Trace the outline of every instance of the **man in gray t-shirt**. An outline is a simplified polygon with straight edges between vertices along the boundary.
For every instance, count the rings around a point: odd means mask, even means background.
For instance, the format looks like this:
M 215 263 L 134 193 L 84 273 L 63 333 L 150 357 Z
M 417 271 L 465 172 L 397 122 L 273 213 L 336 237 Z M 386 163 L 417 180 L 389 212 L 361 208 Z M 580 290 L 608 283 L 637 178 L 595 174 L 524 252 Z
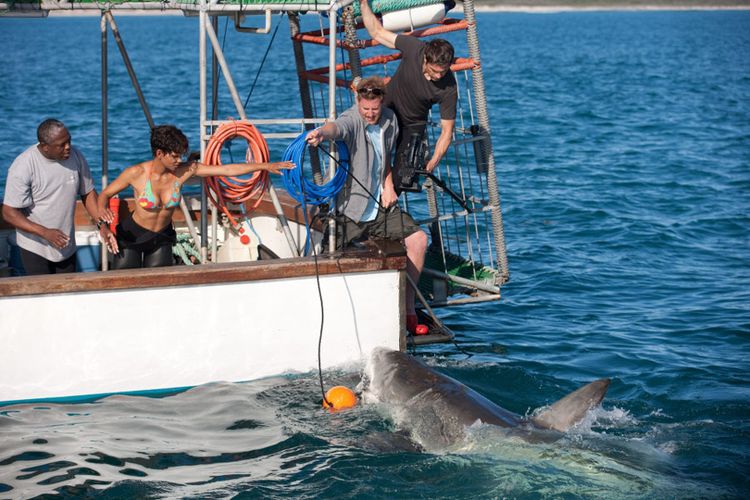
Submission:
M 16 228 L 16 244 L 20 247 L 22 261 L 27 274 L 51 274 L 75 271 L 75 246 L 74 217 L 77 197 L 80 196 L 86 209 L 94 220 L 98 220 L 97 198 L 88 164 L 80 151 L 72 146 L 70 134 L 63 123 L 54 119 L 47 119 L 37 129 L 38 144 L 30 147 L 16 158 L 9 168 L 2 210 L 3 219 Z M 105 241 L 109 240 L 108 227 L 99 223 Z

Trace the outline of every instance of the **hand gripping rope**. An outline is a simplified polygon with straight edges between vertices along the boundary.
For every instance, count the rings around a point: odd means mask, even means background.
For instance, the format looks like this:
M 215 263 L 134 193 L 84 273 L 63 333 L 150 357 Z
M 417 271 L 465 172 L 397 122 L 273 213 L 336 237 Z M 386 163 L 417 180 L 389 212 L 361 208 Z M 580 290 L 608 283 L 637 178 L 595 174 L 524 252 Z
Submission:
M 308 132 L 303 132 L 289 145 L 283 155 L 282 160 L 294 162 L 297 168 L 282 171 L 283 183 L 290 196 L 303 205 L 320 205 L 327 202 L 339 192 L 344 185 L 349 167 L 348 150 L 343 142 L 337 141 L 339 155 L 338 162 L 338 167 L 332 179 L 324 184 L 318 185 L 304 177 L 303 167 L 305 150 L 307 146 L 306 139 Z
M 256 208 L 260 204 L 263 195 L 270 183 L 268 171 L 255 171 L 249 177 L 217 176 L 206 178 L 206 191 L 213 204 L 225 213 L 234 227 L 239 224 L 228 209 L 227 203 L 240 204 L 244 213 L 244 202 L 254 198 L 252 208 Z M 270 155 L 267 144 L 261 133 L 251 123 L 244 121 L 233 121 L 222 124 L 211 137 L 205 152 L 205 163 L 209 165 L 221 165 L 221 151 L 224 143 L 238 137 L 245 139 L 248 145 L 245 161 L 249 163 L 268 163 Z

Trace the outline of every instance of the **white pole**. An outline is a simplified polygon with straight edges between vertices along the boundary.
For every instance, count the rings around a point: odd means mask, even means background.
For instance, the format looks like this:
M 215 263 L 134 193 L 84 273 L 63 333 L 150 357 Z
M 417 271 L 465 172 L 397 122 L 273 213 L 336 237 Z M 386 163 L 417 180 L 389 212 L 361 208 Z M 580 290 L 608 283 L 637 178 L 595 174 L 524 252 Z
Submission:
M 337 19 L 336 10 L 332 9 L 329 12 L 329 120 L 333 121 L 336 117 L 336 37 Z M 336 222 L 332 218 L 329 223 L 329 251 L 334 253 L 336 246 Z M 332 179 L 335 172 L 335 165 L 332 159 L 329 159 L 329 179 Z

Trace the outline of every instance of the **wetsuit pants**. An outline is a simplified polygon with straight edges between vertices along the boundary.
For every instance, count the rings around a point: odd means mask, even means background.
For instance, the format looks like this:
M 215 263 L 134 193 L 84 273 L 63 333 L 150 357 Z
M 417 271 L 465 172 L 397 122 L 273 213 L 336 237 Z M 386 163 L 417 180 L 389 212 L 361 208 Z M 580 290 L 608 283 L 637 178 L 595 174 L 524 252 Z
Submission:
M 113 256 L 111 269 L 120 269 L 171 266 L 174 262 L 172 247 L 176 241 L 176 234 L 174 228 L 170 224 L 158 232 L 154 232 L 142 227 L 135 222 L 131 216 L 120 222 L 117 227 L 117 238 L 120 252 Z

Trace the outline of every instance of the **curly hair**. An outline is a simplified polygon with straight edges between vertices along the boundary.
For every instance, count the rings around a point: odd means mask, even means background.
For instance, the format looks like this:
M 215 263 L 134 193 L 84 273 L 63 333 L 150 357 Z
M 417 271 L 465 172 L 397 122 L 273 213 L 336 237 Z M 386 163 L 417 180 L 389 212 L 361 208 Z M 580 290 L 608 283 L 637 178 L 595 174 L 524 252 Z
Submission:
M 157 149 L 166 153 L 177 153 L 183 155 L 189 150 L 189 143 L 187 138 L 181 130 L 172 125 L 162 125 L 152 128 L 150 139 L 152 153 L 155 157 Z

